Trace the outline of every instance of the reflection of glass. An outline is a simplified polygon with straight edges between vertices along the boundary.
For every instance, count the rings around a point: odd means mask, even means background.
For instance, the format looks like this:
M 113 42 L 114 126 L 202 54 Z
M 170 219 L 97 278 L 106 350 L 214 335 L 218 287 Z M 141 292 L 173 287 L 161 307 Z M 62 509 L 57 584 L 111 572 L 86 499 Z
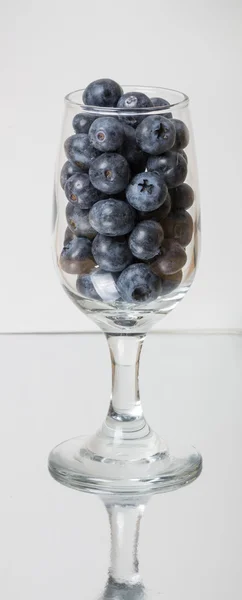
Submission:
M 63 287 L 74 303 L 100 326 L 107 336 L 111 356 L 113 380 L 111 402 L 106 419 L 96 434 L 86 438 L 77 438 L 63 443 L 51 452 L 49 460 L 50 472 L 55 479 L 69 487 L 99 494 L 104 499 L 110 518 L 113 544 L 110 577 L 102 598 L 133 598 L 149 598 L 139 578 L 137 556 L 138 525 L 146 501 L 152 494 L 176 489 L 194 480 L 201 472 L 201 457 L 194 449 L 174 454 L 156 432 L 151 430 L 144 417 L 139 395 L 138 378 L 139 358 L 146 333 L 160 318 L 172 310 L 188 291 L 194 277 L 197 263 L 200 233 L 199 224 L 200 220 L 196 164 L 187 96 L 179 92 L 157 88 L 136 88 L 151 97 L 166 97 L 170 108 L 156 106 L 143 109 L 94 108 L 82 104 L 82 90 L 67 95 L 55 184 L 54 237 L 54 256 Z M 66 185 L 67 177 L 84 172 L 91 177 L 91 168 L 101 153 L 90 147 L 89 154 L 65 165 L 66 157 L 75 159 L 68 141 L 73 134 L 72 123 L 74 117 L 90 124 L 100 117 L 114 117 L 118 123 L 134 122 L 139 125 L 146 117 L 161 116 L 171 123 L 171 111 L 177 127 L 183 121 L 181 136 L 189 134 L 189 142 L 177 134 L 174 146 L 164 153 L 151 155 L 142 152 L 140 168 L 128 157 L 132 168 L 131 179 L 142 170 L 143 176 L 139 184 L 143 193 L 154 193 L 149 178 L 152 172 L 159 185 L 165 185 L 166 190 L 161 205 L 149 212 L 130 208 L 127 189 L 129 174 L 126 184 L 126 189 L 110 196 L 90 185 L 87 193 L 72 192 L 70 181 Z M 106 234 L 107 244 L 112 244 L 114 240 L 128 248 L 120 251 L 126 265 L 119 269 L 105 269 L 102 261 L 107 258 L 109 245 L 98 263 L 94 248 L 99 238 L 94 228 L 96 203 L 107 198 L 110 208 L 110 197 L 127 211 L 129 223 L 131 209 L 134 220 L 132 227 L 152 221 L 162 227 L 159 250 L 151 257 L 141 260 L 138 255 L 131 255 L 130 230 L 116 237 L 114 232 Z M 129 296 L 122 280 L 125 269 L 131 269 Z M 109 180 L 113 176 L 109 168 L 103 174 Z M 125 154 L 124 145 L 118 150 L 121 156 Z M 123 225 L 121 211 L 117 227 Z M 76 253 L 69 254 L 75 244 Z M 125 92 L 134 90 L 126 86 Z M 101 225 L 107 227 L 105 218 Z M 161 136 L 165 132 L 161 125 Z M 144 249 L 141 242 L 141 256 Z

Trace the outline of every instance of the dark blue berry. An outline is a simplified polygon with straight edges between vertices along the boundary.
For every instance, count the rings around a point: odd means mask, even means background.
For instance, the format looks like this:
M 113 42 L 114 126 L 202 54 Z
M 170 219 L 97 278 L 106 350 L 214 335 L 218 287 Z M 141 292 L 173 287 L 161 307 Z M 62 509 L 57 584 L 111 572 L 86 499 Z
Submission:
M 160 247 L 164 238 L 164 233 L 162 228 L 160 224 L 153 220 L 147 220 L 140 223 L 135 227 L 130 235 L 129 240 L 129 246 L 132 253 L 135 257 L 141 260 L 148 260 L 154 257 L 159 253 Z
M 162 108 L 168 108 L 170 107 L 170 103 L 164 99 L 159 97 L 150 98 L 153 107 Z M 166 112 L 168 113 L 164 113 L 164 116 L 167 118 L 172 118 L 172 113 L 170 112 Z
M 95 202 L 99 201 L 99 195 L 96 189 L 92 185 L 87 174 L 85 173 L 80 173 L 74 175 L 67 180 L 65 187 L 65 193 L 68 200 L 72 203 L 80 206 L 80 208 L 85 209 L 91 208 Z
M 166 183 L 169 188 L 173 188 L 180 185 L 186 179 L 187 173 L 187 164 L 185 160 L 181 154 L 177 152 L 170 151 L 163 154 L 159 156 L 152 156 L 148 158 L 147 165 L 148 171 L 157 171 L 163 174 Z
M 66 209 L 66 216 L 69 228 L 76 236 L 83 236 L 93 240 L 97 232 L 93 228 L 90 223 L 89 218 L 89 210 L 85 210 L 81 209 L 79 205 L 74 205 L 68 202 Z
M 128 114 L 121 118 L 126 122 L 126 123 L 135 127 L 139 123 L 141 122 L 144 117 L 143 116 L 133 115 L 131 111 L 132 109 L 133 111 L 148 107 L 147 108 L 152 106 L 151 100 L 143 92 L 137 92 L 128 92 L 122 95 L 119 100 L 117 106 L 118 108 L 122 108 L 124 110 L 130 111 L 130 115 Z
M 162 295 L 166 295 L 169 294 L 175 290 L 180 284 L 182 280 L 183 274 L 182 270 L 175 273 L 175 274 L 163 276 L 162 279 Z
M 66 161 L 63 166 L 61 170 L 60 179 L 61 187 L 64 189 L 66 183 L 69 178 L 76 173 L 80 173 L 80 170 L 78 166 L 73 163 L 69 161 Z
M 146 164 L 147 158 L 143 151 L 139 147 L 136 141 L 136 137 L 134 128 L 127 124 L 123 122 L 124 137 L 124 141 L 121 150 L 121 152 L 128 162 L 131 169 L 134 174 L 144 171 Z
M 140 108 L 144 108 L 152 106 L 152 102 L 151 101 L 146 94 L 136 91 L 134 92 L 128 92 L 122 95 L 119 100 L 117 106 L 119 108 L 127 109 L 131 109 L 135 110 Z
M 183 149 L 188 145 L 189 141 L 189 131 L 185 123 L 182 121 L 178 119 L 172 119 L 172 123 L 174 124 L 176 132 L 174 147 L 173 149 L 178 151 Z
M 128 245 L 127 239 L 124 237 L 120 237 L 114 238 L 98 234 L 95 238 L 92 245 L 92 251 L 94 258 L 96 262 L 103 270 L 108 271 L 115 272 L 119 272 L 126 268 L 132 261 L 132 255 Z
M 169 213 L 171 209 L 171 198 L 169 193 L 168 192 L 165 200 L 163 204 L 157 209 L 153 211 L 146 212 L 142 211 L 138 211 L 137 214 L 137 218 L 140 222 L 147 219 L 152 220 L 159 222 L 166 217 Z
M 89 138 L 87 134 L 75 134 L 66 139 L 64 147 L 67 158 L 74 163 L 83 171 L 88 171 L 91 163 L 100 153 L 90 144 Z
M 94 160 L 90 166 L 89 175 L 91 181 L 94 187 L 101 191 L 111 195 L 123 191 L 129 182 L 130 172 L 128 164 L 125 158 L 119 154 L 115 153 L 104 153 Z
M 88 133 L 91 125 L 95 119 L 95 117 L 93 117 L 87 114 L 83 113 L 80 113 L 75 115 L 72 122 L 73 128 L 77 134 L 80 133 Z
M 193 233 L 193 222 L 192 218 L 190 214 L 184 210 L 180 209 L 181 210 L 171 211 L 169 214 L 162 222 L 162 226 L 164 230 L 165 238 L 172 238 L 178 241 L 181 245 L 183 247 L 187 246 L 191 241 Z
M 114 81 L 110 79 L 99 79 L 89 84 L 86 88 L 83 94 L 83 100 L 84 104 L 93 106 L 102 107 L 115 107 L 122 93 L 122 89 L 119 84 Z
M 122 124 L 117 118 L 113 117 L 98 117 L 93 123 L 90 128 L 89 133 L 89 139 L 92 145 L 98 150 L 105 152 L 112 152 L 118 149 L 122 144 L 124 137 L 124 132 Z
M 98 233 L 110 236 L 121 236 L 127 234 L 133 229 L 135 222 L 135 212 L 127 202 L 120 200 L 110 198 L 98 201 L 90 211 L 89 219 L 92 226 Z
M 158 155 L 171 149 L 175 142 L 175 138 L 176 132 L 172 120 L 158 115 L 153 115 L 145 118 L 138 126 L 136 130 L 136 139 L 138 144 L 144 152 L 154 155 Z
M 167 195 L 167 188 L 162 177 L 160 177 L 159 173 L 152 173 L 144 172 L 135 176 L 127 188 L 126 195 L 128 201 L 135 209 L 142 211 L 151 211 L 156 209 L 164 203 Z
M 60 267 L 66 272 L 70 274 L 81 274 L 90 272 L 90 270 L 94 268 L 95 264 L 92 257 L 91 248 L 91 244 L 90 240 L 84 237 L 75 237 L 67 243 L 66 242 L 64 246 L 60 256 Z
M 83 274 L 78 277 L 76 283 L 76 288 L 79 294 L 81 294 L 83 297 L 92 299 L 96 300 L 100 300 L 101 299 L 94 286 L 92 282 L 92 279 L 90 274 Z
M 188 159 L 187 155 L 184 150 L 179 150 L 179 152 L 182 156 L 188 165 Z
M 134 303 L 139 304 L 149 302 L 156 299 L 160 295 L 162 287 L 161 284 L 161 279 L 151 272 L 150 268 L 146 265 L 142 263 L 138 263 L 130 266 L 123 271 L 119 277 L 117 283 L 118 289 L 123 300 L 129 303 Z
M 179 242 L 175 239 L 165 239 L 160 249 L 159 256 L 154 260 L 150 266 L 152 271 L 158 276 L 170 275 L 175 273 L 181 270 L 186 263 L 187 259 L 186 253 L 184 249 Z
M 180 209 L 189 209 L 192 205 L 194 201 L 194 192 L 192 188 L 186 183 L 184 183 L 174 188 L 170 191 L 172 203 L 172 208 L 173 210 Z
M 65 231 L 64 242 L 64 246 L 70 241 L 74 239 L 75 235 L 68 226 Z

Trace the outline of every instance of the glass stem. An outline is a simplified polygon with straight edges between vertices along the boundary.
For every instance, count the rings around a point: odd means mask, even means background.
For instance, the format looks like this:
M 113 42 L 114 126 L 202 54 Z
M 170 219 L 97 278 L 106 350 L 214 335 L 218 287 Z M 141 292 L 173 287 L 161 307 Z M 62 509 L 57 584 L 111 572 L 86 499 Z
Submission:
M 144 437 L 149 432 L 149 428 L 145 420 L 139 394 L 139 363 L 141 351 L 145 335 L 119 335 L 107 334 L 107 338 L 112 362 L 112 390 L 109 410 L 105 424 L 109 431 L 110 436 L 112 429 L 114 435 L 122 432 L 123 439 L 133 437 L 137 438 Z
M 111 565 L 109 571 L 109 578 L 117 583 L 126 585 L 135 584 L 140 582 L 139 567 L 137 552 L 141 517 L 143 515 L 145 507 L 145 502 L 139 500 L 136 504 L 134 500 L 132 504 L 126 504 L 106 503 L 106 507 L 108 512 L 111 532 Z

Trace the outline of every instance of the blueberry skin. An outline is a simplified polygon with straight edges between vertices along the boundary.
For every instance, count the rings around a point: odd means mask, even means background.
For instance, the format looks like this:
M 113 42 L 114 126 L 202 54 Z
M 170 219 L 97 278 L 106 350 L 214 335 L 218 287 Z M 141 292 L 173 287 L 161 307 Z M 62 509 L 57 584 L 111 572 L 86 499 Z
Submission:
M 70 241 L 74 239 L 75 235 L 68 226 L 65 231 L 64 240 L 64 246 L 68 244 Z
M 89 175 L 91 182 L 95 188 L 107 194 L 115 194 L 123 191 L 129 182 L 130 174 L 130 170 L 127 162 L 125 158 L 119 154 L 115 153 L 104 153 L 94 160 L 91 165 L 89 171 Z
M 139 304 L 149 302 L 156 299 L 161 293 L 162 286 L 161 283 L 161 279 L 151 272 L 150 268 L 146 265 L 142 263 L 138 263 L 130 266 L 123 271 L 119 277 L 117 283 L 117 287 L 123 300 L 129 303 Z
M 172 189 L 170 192 L 172 204 L 172 208 L 173 210 L 180 209 L 188 209 L 193 205 L 194 199 L 194 192 L 192 188 L 186 183 L 184 183 L 179 186 Z
M 133 258 L 130 250 L 128 244 L 126 237 L 120 237 L 114 238 L 98 234 L 95 238 L 92 245 L 92 252 L 95 260 L 98 265 L 105 271 L 116 272 L 120 272 L 128 266 L 132 262 Z
M 162 226 L 165 234 L 165 238 L 172 238 L 178 241 L 181 245 L 183 247 L 187 246 L 191 241 L 193 233 L 193 222 L 192 218 L 189 213 L 182 209 L 180 210 L 172 211 L 162 222 Z
M 136 139 L 138 144 L 144 152 L 154 155 L 158 155 L 171 149 L 175 142 L 176 131 L 172 120 L 158 115 L 150 116 L 143 119 L 136 129 Z
M 179 152 L 182 156 L 188 165 L 188 159 L 187 155 L 184 150 L 179 150 Z
M 189 141 L 189 132 L 188 128 L 184 122 L 178 119 L 172 119 L 172 123 L 174 124 L 176 132 L 174 147 L 173 149 L 178 151 L 183 149 L 188 145 Z
M 99 156 L 99 152 L 90 144 L 89 138 L 87 134 L 75 134 L 66 139 L 64 147 L 67 158 L 81 169 L 82 171 L 87 172 L 89 168 L 92 161 Z
M 175 273 L 175 274 L 163 276 L 162 279 L 162 294 L 163 296 L 169 294 L 175 290 L 180 284 L 182 280 L 183 274 L 182 270 Z
M 144 172 L 135 176 L 127 188 L 126 195 L 127 200 L 132 206 L 138 210 L 148 212 L 156 209 L 164 203 L 167 195 L 167 188 L 162 177 L 160 177 L 159 173 L 152 173 Z
M 93 123 L 90 128 L 89 133 L 89 138 L 91 145 L 95 147 L 98 150 L 104 152 L 112 152 L 118 149 L 122 145 L 124 137 L 124 132 L 122 124 L 117 118 L 113 117 L 98 117 Z
M 66 272 L 70 274 L 81 274 L 89 272 L 94 268 L 95 264 L 92 257 L 91 250 L 91 241 L 84 237 L 76 237 L 72 240 L 71 240 L 66 244 L 64 246 L 60 256 L 60 267 Z
M 164 99 L 159 97 L 154 97 L 150 99 L 153 107 L 161 108 L 170 107 L 170 103 Z M 172 118 L 172 113 L 168 112 L 170 113 L 164 113 L 163 117 L 164 116 L 167 118 Z
M 120 85 L 113 80 L 109 79 L 100 79 L 92 82 L 87 86 L 83 94 L 83 100 L 84 104 L 93 106 L 102 107 L 115 107 L 117 104 L 119 99 L 122 94 L 122 89 Z
M 76 173 L 80 173 L 80 171 L 79 167 L 69 161 L 66 161 L 63 166 L 61 170 L 60 177 L 60 183 L 62 188 L 64 189 L 66 183 L 69 178 Z
M 72 123 L 73 128 L 75 132 L 75 133 L 79 134 L 80 133 L 88 133 L 91 125 L 94 121 L 95 119 L 96 118 L 91 116 L 84 113 L 79 113 L 74 116 Z
M 154 260 L 150 266 L 152 271 L 158 276 L 170 275 L 174 274 L 182 269 L 186 263 L 187 259 L 186 253 L 184 249 L 179 242 L 175 239 L 165 239 L 160 249 L 160 253 L 158 257 Z
M 74 205 L 68 202 L 66 209 L 66 217 L 70 231 L 76 236 L 81 237 L 83 236 L 93 240 L 97 232 L 93 228 L 90 223 L 89 218 L 89 210 L 81 209 L 79 205 Z
M 76 283 L 76 288 L 79 294 L 81 294 L 83 297 L 92 299 L 97 300 L 101 300 L 101 299 L 94 286 L 92 282 L 91 275 L 89 274 L 83 274 L 78 277 Z
M 98 233 L 109 236 L 122 236 L 131 232 L 135 224 L 135 212 L 127 202 L 116 199 L 111 198 L 98 201 L 90 211 L 89 219 L 92 226 Z
M 158 254 L 162 243 L 164 238 L 164 233 L 162 228 L 160 224 L 153 220 L 147 220 L 140 223 L 135 227 L 130 235 L 129 240 L 129 246 L 132 253 L 135 257 L 141 260 L 148 260 L 152 258 Z
M 118 102 L 117 107 L 124 110 L 128 110 L 132 109 L 134 111 L 141 108 L 147 108 L 152 106 L 151 100 L 146 95 L 141 92 L 127 92 L 121 96 Z M 124 122 L 134 127 L 135 127 L 142 121 L 144 117 L 136 115 L 135 116 L 131 114 L 121 118 Z
M 171 198 L 169 193 L 168 192 L 165 200 L 163 204 L 157 209 L 153 211 L 146 212 L 142 211 L 137 211 L 137 217 L 139 221 L 142 221 L 147 219 L 159 222 L 166 217 L 169 213 L 171 209 Z
M 134 128 L 127 124 L 123 122 L 124 139 L 122 147 L 121 152 L 128 162 L 133 174 L 136 174 L 145 170 L 146 165 L 147 157 L 137 144 L 135 132 Z
M 177 152 L 170 151 L 163 154 L 159 156 L 152 156 L 148 158 L 147 165 L 148 171 L 156 171 L 163 174 L 166 183 L 169 188 L 173 188 L 178 186 L 185 181 L 187 174 L 187 164 L 185 160 L 181 154 Z
M 94 203 L 98 201 L 100 197 L 98 192 L 92 185 L 87 174 L 85 173 L 80 173 L 74 175 L 67 180 L 65 187 L 65 193 L 68 200 L 70 202 L 73 204 L 78 205 L 83 209 L 88 209 L 92 207 Z

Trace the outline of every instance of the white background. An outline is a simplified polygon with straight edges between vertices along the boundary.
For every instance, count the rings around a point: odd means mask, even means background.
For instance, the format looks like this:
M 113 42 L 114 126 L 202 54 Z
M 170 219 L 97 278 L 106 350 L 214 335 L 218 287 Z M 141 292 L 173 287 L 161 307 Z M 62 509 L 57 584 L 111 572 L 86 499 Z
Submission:
M 37 331 L 90 330 L 95 326 L 73 306 L 64 294 L 53 271 L 50 247 L 50 229 L 54 165 L 60 134 L 64 94 L 102 76 L 114 78 L 122 83 L 156 85 L 181 89 L 190 95 L 198 159 L 202 207 L 203 249 L 199 272 L 192 290 L 177 311 L 167 318 L 161 328 L 242 328 L 241 299 L 242 294 L 241 257 L 242 253 L 241 236 L 242 209 L 241 194 L 241 102 L 242 4 L 236 0 L 192 0 L 152 1 L 132 0 L 119 2 L 112 0 L 92 1 L 64 0 L 14 0 L 1 3 L 1 147 L 1 292 L 0 331 Z

